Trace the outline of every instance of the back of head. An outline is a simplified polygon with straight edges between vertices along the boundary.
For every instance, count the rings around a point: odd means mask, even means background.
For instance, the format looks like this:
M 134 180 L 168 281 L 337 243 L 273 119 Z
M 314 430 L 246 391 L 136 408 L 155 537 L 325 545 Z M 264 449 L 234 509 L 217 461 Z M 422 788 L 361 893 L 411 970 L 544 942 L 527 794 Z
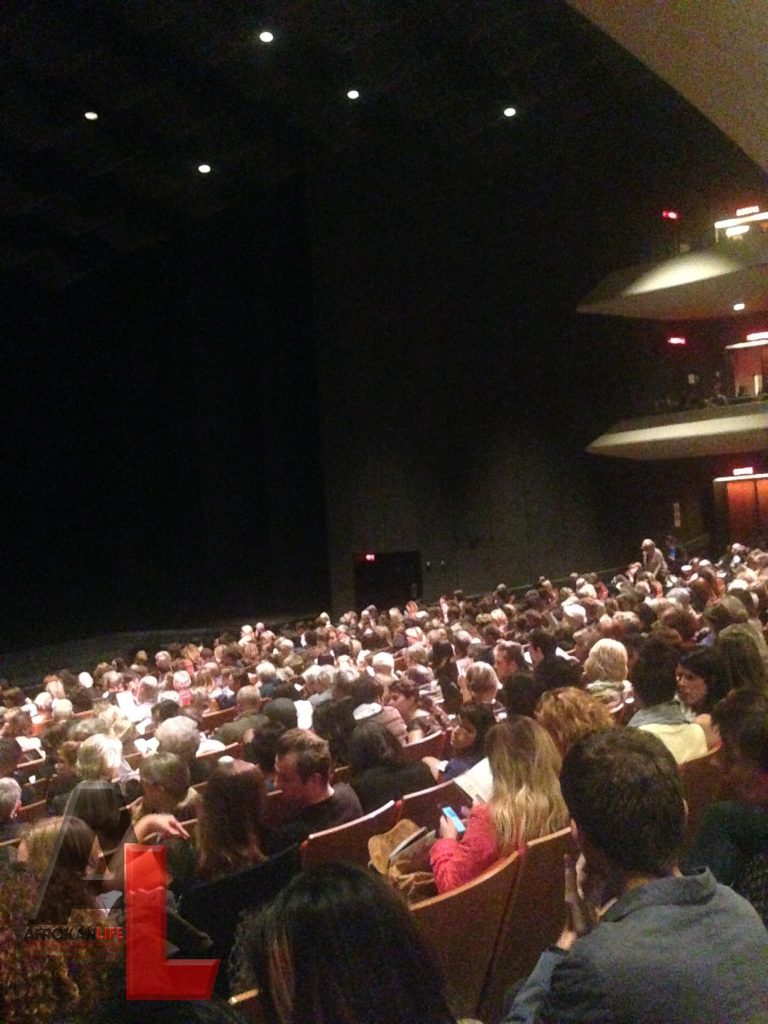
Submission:
M 713 720 L 719 729 L 724 749 L 726 763 L 730 765 L 738 763 L 747 764 L 768 776 L 768 696 L 749 690 L 733 690 L 714 707 Z
M 527 672 L 517 672 L 504 682 L 500 697 L 509 715 L 521 715 L 533 717 L 535 710 L 543 689 L 542 683 L 535 679 L 533 675 Z
M 544 692 L 541 697 L 536 708 L 535 718 L 547 731 L 553 740 L 562 757 L 578 739 L 593 732 L 614 727 L 614 719 L 606 705 L 588 692 L 574 687 L 566 687 Z
M 673 700 L 677 687 L 676 670 L 680 654 L 679 648 L 659 638 L 651 637 L 642 648 L 632 673 L 632 681 L 636 695 L 643 705 L 647 707 L 667 702 Z
M 603 681 L 619 683 L 627 678 L 627 652 L 625 647 L 620 641 L 604 638 L 597 641 L 591 648 L 584 665 L 584 672 L 589 681 Z
M 49 817 L 33 824 L 25 833 L 23 839 L 27 864 L 37 877 L 42 878 L 50 868 L 54 851 L 58 851 L 53 870 L 72 874 L 73 878 L 80 878 L 85 872 L 91 856 L 95 840 L 95 834 L 87 824 L 78 817 Z
M 286 729 L 295 729 L 297 725 L 297 713 L 295 702 L 285 697 L 278 697 L 265 703 L 262 709 L 262 713 L 272 722 L 278 723 Z
M 476 662 L 468 667 L 466 674 L 467 685 L 475 700 L 484 700 L 489 701 L 495 698 L 499 685 L 497 674 L 492 666 L 483 662 Z
M 296 766 L 300 779 L 305 783 L 313 774 L 319 774 L 322 781 L 327 782 L 330 776 L 331 762 L 331 756 L 328 742 L 312 731 L 297 728 L 288 730 L 281 735 L 277 742 L 277 758 L 293 754 L 296 758 Z
M 490 805 L 500 849 L 507 851 L 523 842 L 549 834 L 566 825 L 567 817 L 558 781 L 561 759 L 551 738 L 544 728 L 531 718 L 517 715 L 491 728 L 486 737 L 486 748 L 493 779 L 493 792 Z
M 142 782 L 148 782 L 160 786 L 171 796 L 181 801 L 188 791 L 190 784 L 190 772 L 188 763 L 175 754 L 168 752 L 158 752 L 143 759 L 140 766 L 140 777 Z
M 402 746 L 389 729 L 379 723 L 370 721 L 359 723 L 351 734 L 348 751 L 350 767 L 354 775 L 376 766 L 402 767 L 403 762 Z
M 616 866 L 626 871 L 661 877 L 668 874 L 676 864 L 684 840 L 685 809 L 681 782 L 674 758 L 659 739 L 643 730 L 615 729 L 590 734 L 577 741 L 565 756 L 560 778 L 562 791 L 571 816 L 587 840 Z
M 358 1024 L 454 1024 L 455 1019 L 448 1008 L 443 979 L 432 953 L 425 945 L 405 904 L 386 884 L 356 866 L 337 862 L 309 869 L 296 876 L 263 913 L 248 920 L 240 936 L 240 951 L 245 970 L 244 985 L 259 985 L 269 1019 L 279 1024 L 317 1024 L 321 1022 L 354 1022 Z
M 730 625 L 719 633 L 715 646 L 715 651 L 718 658 L 718 670 L 724 689 L 747 689 L 759 692 L 768 692 L 768 676 L 755 634 L 749 625 Z
M 198 726 L 191 718 L 183 715 L 179 715 L 170 718 L 160 724 L 156 729 L 155 736 L 158 742 L 158 751 L 174 753 L 184 760 L 190 762 L 196 755 L 200 738 Z
M 203 796 L 200 820 L 200 854 L 199 873 L 202 878 L 207 878 L 262 862 L 265 858 L 261 846 L 261 832 L 266 796 L 264 777 L 257 765 L 237 760 L 223 764 L 219 763 L 210 774 Z
M 0 823 L 4 823 L 10 820 L 21 799 L 21 787 L 15 779 L 8 777 L 0 778 Z
M 83 779 L 88 780 L 104 779 L 109 781 L 120 766 L 122 755 L 122 746 L 119 740 L 102 734 L 95 734 L 83 741 L 78 750 L 77 757 L 77 766 L 78 772 Z

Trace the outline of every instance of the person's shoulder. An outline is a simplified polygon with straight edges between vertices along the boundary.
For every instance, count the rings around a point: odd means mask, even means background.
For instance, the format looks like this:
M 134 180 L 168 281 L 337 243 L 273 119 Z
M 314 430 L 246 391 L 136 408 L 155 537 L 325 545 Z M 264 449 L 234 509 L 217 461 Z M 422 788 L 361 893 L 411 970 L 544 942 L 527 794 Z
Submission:
M 331 798 L 335 803 L 347 806 L 360 806 L 358 797 L 354 790 L 348 783 L 341 782 L 334 785 L 334 791 Z

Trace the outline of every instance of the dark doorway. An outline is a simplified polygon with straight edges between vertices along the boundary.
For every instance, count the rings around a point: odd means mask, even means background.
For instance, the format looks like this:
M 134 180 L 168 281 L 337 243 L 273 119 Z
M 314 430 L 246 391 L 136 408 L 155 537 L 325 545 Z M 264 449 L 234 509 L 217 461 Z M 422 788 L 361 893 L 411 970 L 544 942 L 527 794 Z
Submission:
M 355 607 L 359 610 L 373 603 L 380 609 L 395 604 L 402 607 L 407 601 L 420 598 L 422 587 L 421 556 L 419 552 L 367 552 L 354 555 Z

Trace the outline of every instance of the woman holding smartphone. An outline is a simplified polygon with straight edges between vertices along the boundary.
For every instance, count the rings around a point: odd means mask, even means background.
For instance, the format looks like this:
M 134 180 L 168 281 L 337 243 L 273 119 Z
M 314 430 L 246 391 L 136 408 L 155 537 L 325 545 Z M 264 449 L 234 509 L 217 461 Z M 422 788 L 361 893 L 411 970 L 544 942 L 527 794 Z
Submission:
M 430 857 L 438 892 L 447 892 L 477 877 L 499 859 L 532 840 L 555 832 L 568 824 L 568 813 L 560 791 L 558 776 L 562 761 L 553 742 L 541 725 L 526 717 L 518 716 L 492 727 L 487 734 L 486 745 L 494 787 L 489 804 L 475 804 L 467 818 L 465 834 L 461 838 L 454 824 L 444 814 L 440 823 L 440 838 L 432 848 Z

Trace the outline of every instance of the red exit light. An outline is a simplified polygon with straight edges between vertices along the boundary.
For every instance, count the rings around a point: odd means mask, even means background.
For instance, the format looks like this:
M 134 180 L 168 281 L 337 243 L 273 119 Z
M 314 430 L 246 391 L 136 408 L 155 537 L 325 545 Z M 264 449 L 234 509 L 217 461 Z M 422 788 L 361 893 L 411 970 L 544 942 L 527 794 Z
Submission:
M 662 218 L 669 220 L 679 220 L 679 212 L 672 210 L 662 210 Z
M 669 345 L 687 345 L 687 338 L 680 336 L 672 336 L 667 339 Z
M 754 471 L 752 466 L 734 468 L 732 472 L 732 476 L 748 476 L 753 475 Z
M 377 556 L 373 553 L 366 553 L 364 556 L 365 561 L 370 563 L 375 562 Z

